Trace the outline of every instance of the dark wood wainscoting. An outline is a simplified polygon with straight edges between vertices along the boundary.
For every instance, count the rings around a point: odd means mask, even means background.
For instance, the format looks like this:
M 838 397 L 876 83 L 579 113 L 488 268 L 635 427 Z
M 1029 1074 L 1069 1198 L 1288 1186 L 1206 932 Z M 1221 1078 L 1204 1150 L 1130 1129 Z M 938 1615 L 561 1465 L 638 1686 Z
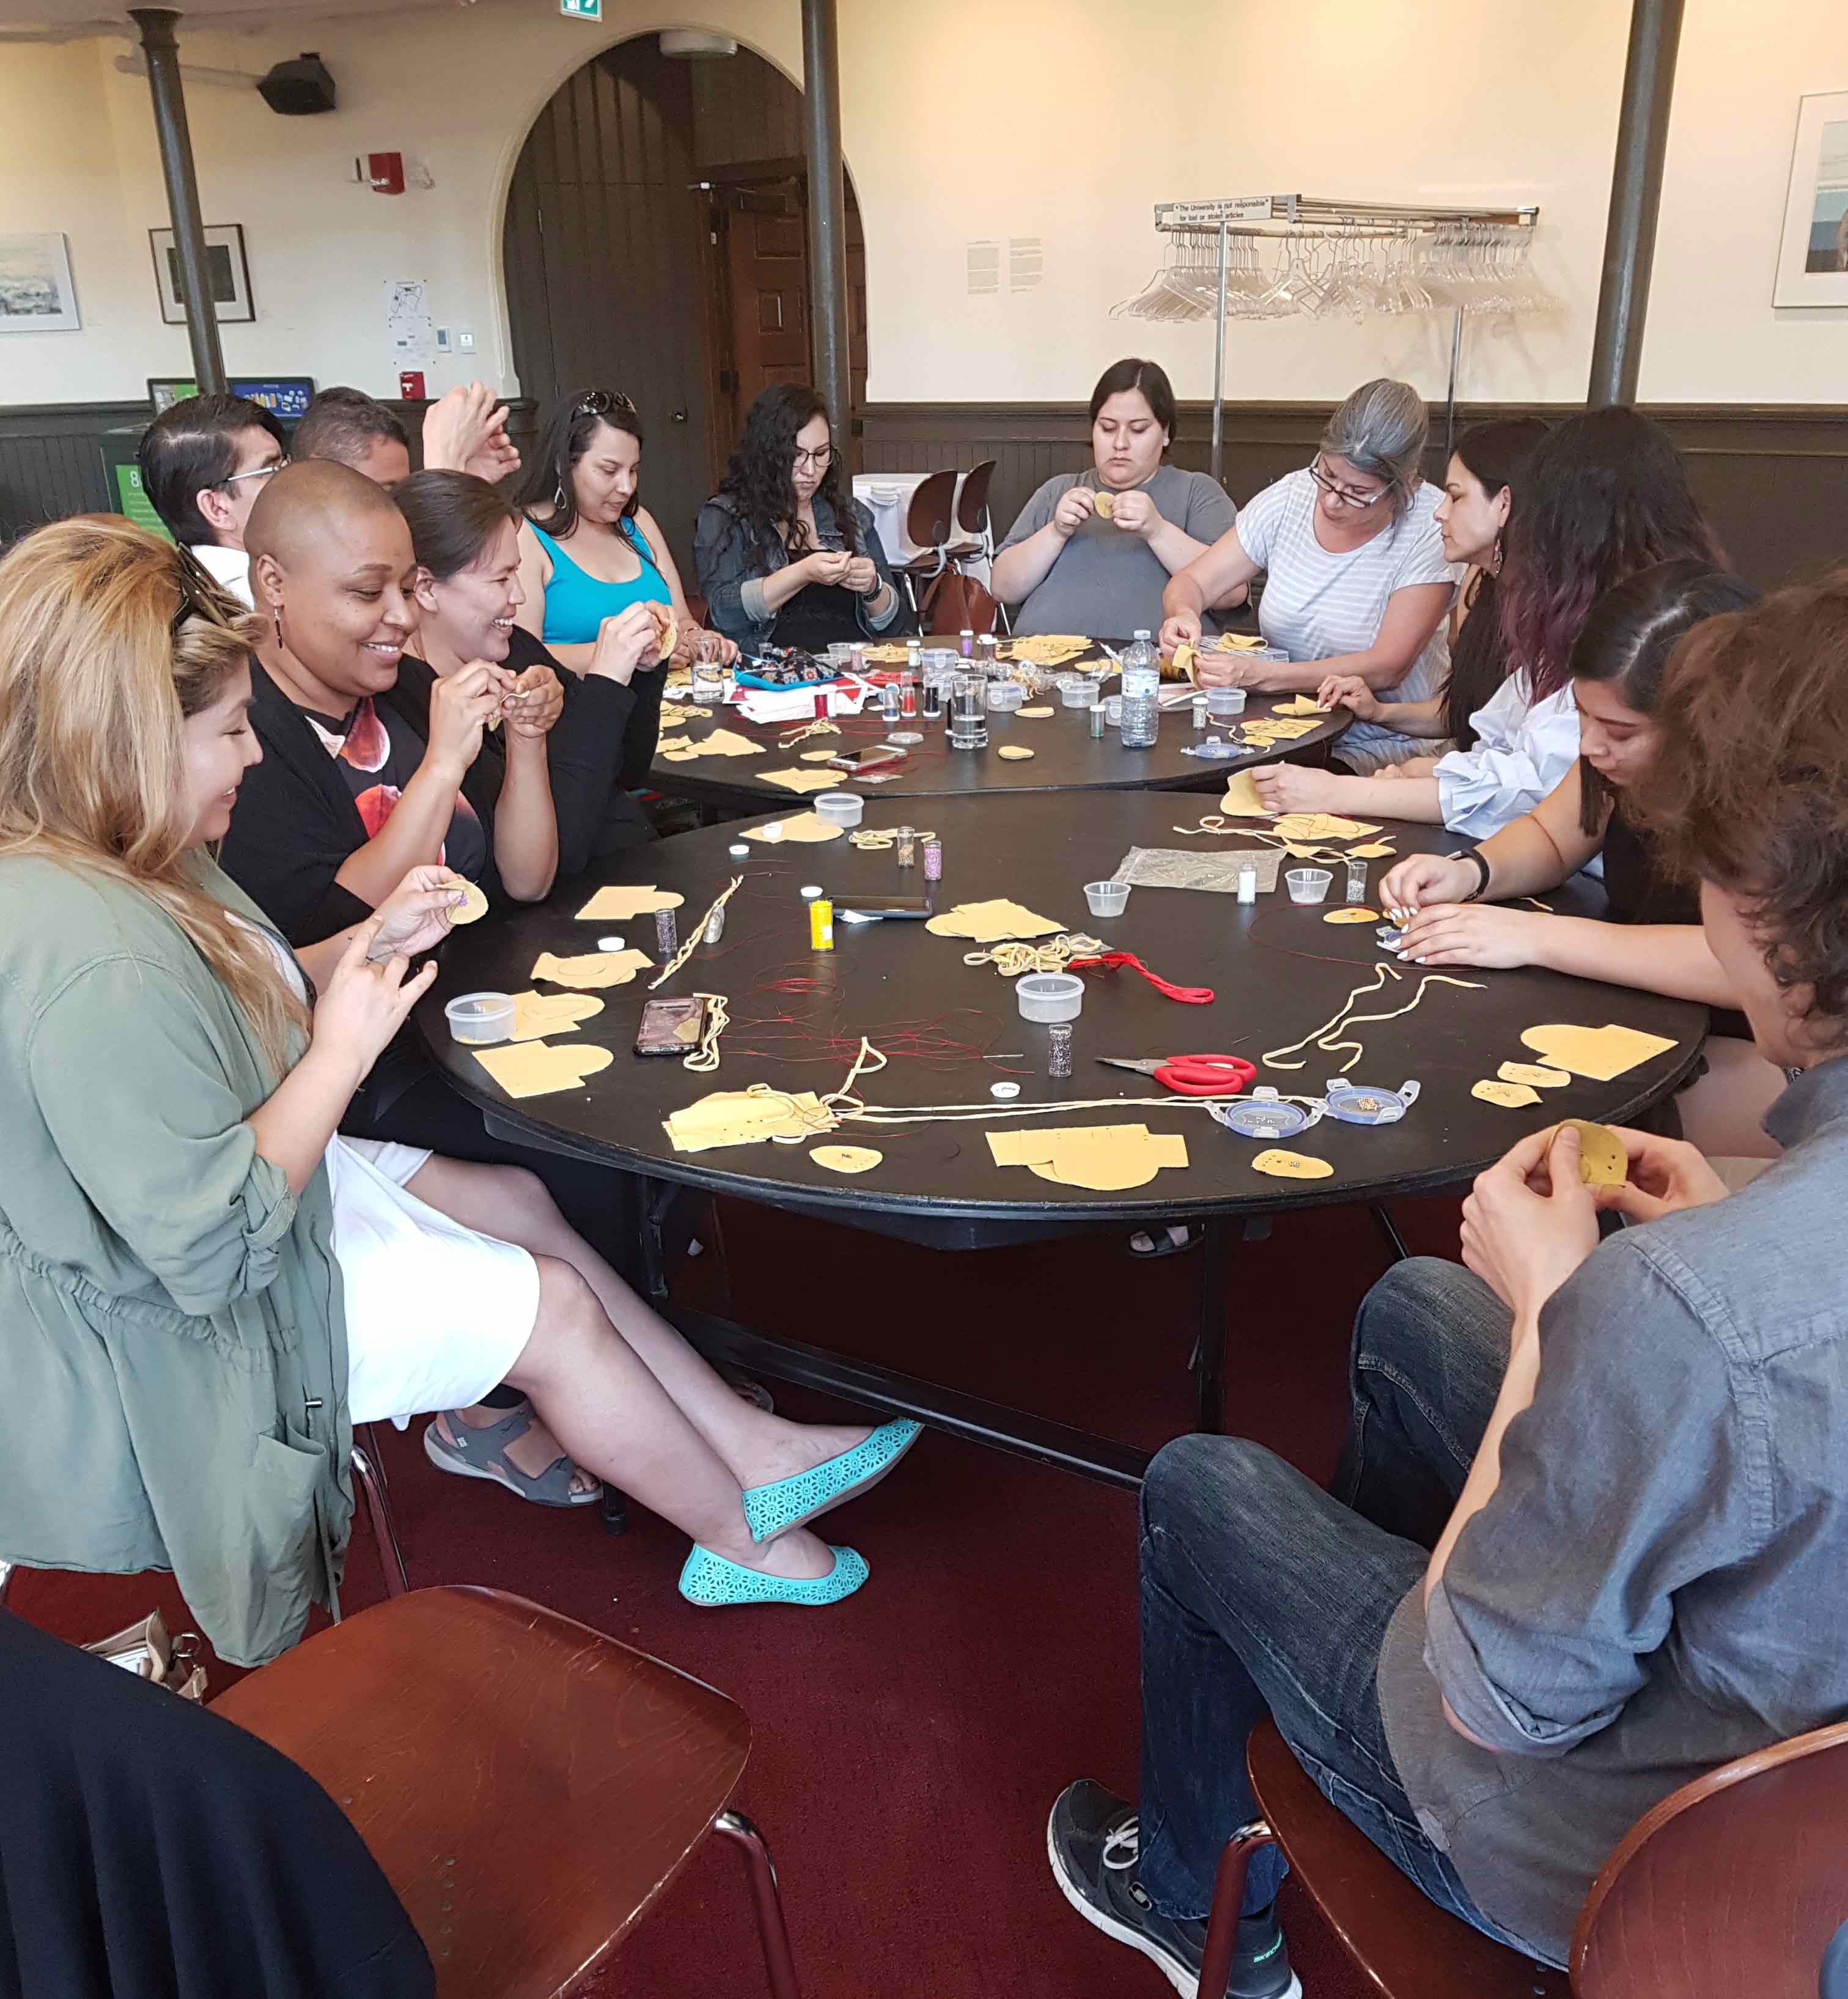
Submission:
M 1658 406 L 1649 409 L 1687 457 L 1694 487 L 1734 564 L 1748 579 L 1765 588 L 1848 561 L 1848 407 Z M 860 463 L 867 471 L 938 469 L 997 460 L 991 504 L 999 534 L 1043 480 L 1091 463 L 1084 404 L 948 405 L 869 404 L 864 414 Z M 1328 411 L 1320 404 L 1242 404 L 1226 409 L 1224 482 L 1235 501 L 1242 502 L 1274 479 L 1309 462 Z M 1211 407 L 1191 404 L 1182 407 L 1173 459 L 1189 469 L 1208 468 Z M 1458 425 L 1527 414 L 1555 420 L 1576 413 L 1568 406 L 1475 405 L 1458 409 Z M 1434 454 L 1429 469 L 1441 473 L 1441 454 Z

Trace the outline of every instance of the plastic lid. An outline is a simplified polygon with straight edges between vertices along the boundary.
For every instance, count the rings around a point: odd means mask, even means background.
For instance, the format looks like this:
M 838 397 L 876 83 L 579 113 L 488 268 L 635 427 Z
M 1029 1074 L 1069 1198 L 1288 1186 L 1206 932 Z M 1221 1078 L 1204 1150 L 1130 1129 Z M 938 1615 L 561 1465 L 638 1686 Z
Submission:
M 812 900 L 820 898 L 823 892 L 820 885 L 803 885 L 799 892 L 801 897 L 806 900 Z
M 1019 1096 L 1021 1086 L 1017 1083 L 1010 1081 L 1001 1081 L 991 1085 L 990 1093 L 994 1098 L 1005 1100 L 1015 1098 Z
M 597 948 L 600 951 L 616 952 L 625 949 L 625 939 L 619 935 L 608 935 L 599 937 L 597 941 Z
M 1132 634 L 1134 640 L 1142 641 L 1149 639 L 1153 635 L 1148 628 L 1137 629 Z
M 1271 1140 L 1292 1136 L 1303 1130 L 1311 1121 L 1309 1113 L 1298 1104 L 1280 1102 L 1259 1102 L 1246 1100 L 1209 1106 L 1210 1114 L 1227 1128 L 1246 1138 Z
M 749 846 L 744 843 L 735 843 L 729 847 L 728 852 L 732 857 L 739 857 L 747 856 L 750 851 Z

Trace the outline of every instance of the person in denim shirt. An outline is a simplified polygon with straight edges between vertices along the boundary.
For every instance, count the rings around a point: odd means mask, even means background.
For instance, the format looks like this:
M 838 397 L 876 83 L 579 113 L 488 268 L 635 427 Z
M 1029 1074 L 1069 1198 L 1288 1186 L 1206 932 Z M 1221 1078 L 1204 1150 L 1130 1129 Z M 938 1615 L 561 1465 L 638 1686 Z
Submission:
M 1080 1911 L 1192 1990 L 1219 1847 L 1257 1809 L 1243 1769 L 1245 1736 L 1267 1710 L 1317 1786 L 1431 1897 L 1493 1938 L 1562 1965 L 1579 1907 L 1599 1868 L 1636 1819 L 1685 1782 L 1736 1758 L 1848 1715 L 1848 1653 L 1839 1637 L 1848 1582 L 1848 1300 L 1833 1240 L 1848 1201 L 1848 570 L 1696 626 L 1668 667 L 1659 753 L 1637 805 L 1673 864 L 1701 882 L 1701 921 L 1767 1058 L 1798 1073 L 1765 1121 L 1783 1157 L 1737 1194 L 1686 1144 L 1626 1130 L 1627 1186 L 1583 1187 L 1574 1133 L 1536 1133 L 1479 1178 L 1462 1211 L 1463 1268 L 1430 1259 L 1399 1263 L 1368 1295 L 1354 1329 L 1350 1429 L 1333 1497 L 1253 1443 L 1200 1435 L 1170 1443 L 1153 1462 L 1142 1495 L 1142 1756 L 1139 1806 L 1083 1780 L 1057 1801 L 1049 1834 L 1056 1878 Z M 1231 1991 L 1245 1999 L 1296 1992 L 1271 1904 L 1283 1869 L 1273 1848 L 1252 1864 Z M 1600 1242 L 1601 1208 L 1632 1224 Z
M 822 653 L 830 643 L 903 633 L 912 627 L 867 508 L 844 491 L 826 404 L 812 389 L 778 383 L 764 390 L 753 402 L 720 490 L 702 508 L 695 527 L 695 566 L 713 626 L 749 653 L 771 644 Z

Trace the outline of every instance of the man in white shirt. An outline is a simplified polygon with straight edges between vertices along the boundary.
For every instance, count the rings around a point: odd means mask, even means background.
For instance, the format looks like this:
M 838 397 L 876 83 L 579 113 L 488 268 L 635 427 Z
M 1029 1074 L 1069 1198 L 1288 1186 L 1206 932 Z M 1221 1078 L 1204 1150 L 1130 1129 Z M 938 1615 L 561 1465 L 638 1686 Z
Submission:
M 159 415 L 144 433 L 137 454 L 144 491 L 175 540 L 188 547 L 211 574 L 247 606 L 253 604 L 243 537 L 245 525 L 268 479 L 289 462 L 282 426 L 272 412 L 247 399 L 227 393 L 185 398 Z

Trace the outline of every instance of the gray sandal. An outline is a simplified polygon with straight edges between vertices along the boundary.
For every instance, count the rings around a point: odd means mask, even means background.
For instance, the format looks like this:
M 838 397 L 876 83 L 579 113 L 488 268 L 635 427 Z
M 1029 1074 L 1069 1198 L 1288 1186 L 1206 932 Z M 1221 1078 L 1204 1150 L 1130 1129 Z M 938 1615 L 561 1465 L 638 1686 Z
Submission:
M 535 1477 L 524 1473 L 507 1457 L 507 1449 L 531 1428 L 535 1417 L 529 1402 L 493 1423 L 477 1427 L 463 1422 L 458 1411 L 446 1412 L 453 1438 L 446 1438 L 435 1419 L 426 1426 L 423 1438 L 425 1454 L 437 1467 L 452 1474 L 498 1482 L 522 1500 L 543 1506 L 568 1509 L 596 1505 L 602 1496 L 600 1481 L 584 1492 L 573 1492 L 570 1482 L 579 1468 L 568 1454 L 561 1453 L 543 1473 Z

